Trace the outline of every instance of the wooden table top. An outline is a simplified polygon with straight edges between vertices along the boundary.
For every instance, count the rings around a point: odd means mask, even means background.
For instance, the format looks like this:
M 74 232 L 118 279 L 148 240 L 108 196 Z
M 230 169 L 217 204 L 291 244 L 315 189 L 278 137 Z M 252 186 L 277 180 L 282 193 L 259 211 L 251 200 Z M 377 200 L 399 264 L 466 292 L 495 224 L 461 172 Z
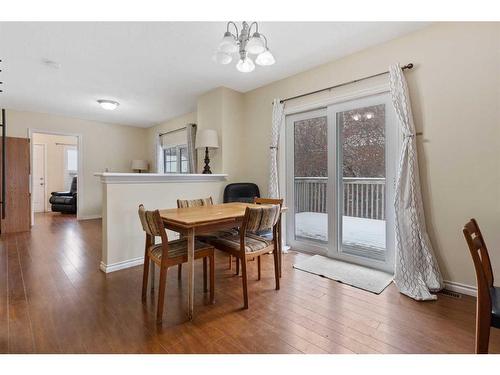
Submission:
M 181 208 L 167 209 L 159 210 L 161 218 L 165 221 L 185 226 L 195 226 L 213 222 L 228 221 L 238 219 L 243 217 L 245 213 L 246 207 L 261 207 L 263 206 L 250 203 L 230 202 L 232 203 L 215 204 L 215 205 L 195 207 Z

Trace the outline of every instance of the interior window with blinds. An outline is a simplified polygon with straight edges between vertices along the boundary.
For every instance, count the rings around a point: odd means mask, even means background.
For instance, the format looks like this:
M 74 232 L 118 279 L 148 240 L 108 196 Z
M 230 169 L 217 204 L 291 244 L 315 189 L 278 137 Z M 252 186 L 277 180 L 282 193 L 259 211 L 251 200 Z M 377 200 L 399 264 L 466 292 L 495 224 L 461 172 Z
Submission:
M 194 173 L 190 155 L 189 144 L 189 136 L 193 137 L 193 134 L 196 130 L 196 126 L 190 124 L 185 128 L 160 134 L 160 149 L 158 155 L 158 168 L 160 173 Z M 190 146 L 193 150 L 194 141 L 193 139 Z
M 165 173 L 188 173 L 188 168 L 187 145 L 178 145 L 169 147 L 163 149 L 163 164 Z

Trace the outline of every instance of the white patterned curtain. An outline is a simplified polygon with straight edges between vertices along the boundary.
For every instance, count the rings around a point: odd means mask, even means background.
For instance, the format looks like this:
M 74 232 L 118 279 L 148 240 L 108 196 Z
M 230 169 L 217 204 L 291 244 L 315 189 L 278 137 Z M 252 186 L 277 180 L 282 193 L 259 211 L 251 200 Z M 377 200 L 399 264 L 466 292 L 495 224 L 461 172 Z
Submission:
M 188 162 L 188 173 L 197 173 L 197 153 L 195 148 L 196 132 L 197 128 L 196 124 L 188 124 L 186 127 L 187 144 Z
M 270 163 L 268 187 L 268 198 L 279 198 L 280 194 L 278 172 L 278 148 L 280 132 L 281 126 L 284 119 L 284 104 L 280 102 L 280 99 L 274 99 L 273 103 L 272 122 L 271 134 L 270 151 Z
M 430 292 L 437 292 L 443 288 L 442 278 L 426 229 L 421 193 L 414 125 L 407 83 L 398 63 L 389 67 L 391 97 L 403 138 L 402 146 L 396 184 L 395 205 L 396 259 L 394 281 L 400 292 L 416 300 L 433 300 L 438 298 Z

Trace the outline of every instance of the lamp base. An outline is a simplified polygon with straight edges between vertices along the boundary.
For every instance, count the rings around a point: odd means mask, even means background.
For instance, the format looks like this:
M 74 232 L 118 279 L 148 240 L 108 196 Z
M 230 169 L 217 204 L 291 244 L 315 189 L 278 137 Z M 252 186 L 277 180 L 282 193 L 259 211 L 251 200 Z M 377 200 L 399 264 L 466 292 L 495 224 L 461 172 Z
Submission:
M 205 163 L 204 168 L 202 174 L 212 174 L 211 170 L 210 169 L 209 162 L 210 164 L 209 154 L 209 150 L 207 146 L 205 152 L 205 157 L 204 161 Z

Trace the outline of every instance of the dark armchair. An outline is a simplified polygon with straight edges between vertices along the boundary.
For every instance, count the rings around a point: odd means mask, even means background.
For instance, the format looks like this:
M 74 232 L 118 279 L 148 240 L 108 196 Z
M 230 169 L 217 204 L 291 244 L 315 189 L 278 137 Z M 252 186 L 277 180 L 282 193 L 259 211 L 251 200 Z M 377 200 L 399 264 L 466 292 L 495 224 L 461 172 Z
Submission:
M 77 211 L 77 177 L 75 176 L 72 181 L 70 191 L 62 192 L 52 192 L 49 201 L 53 212 L 70 213 L 75 214 Z
M 225 187 L 223 199 L 224 203 L 233 202 L 238 202 L 253 203 L 255 197 L 260 197 L 259 189 L 257 185 L 253 183 L 233 183 L 229 184 Z

